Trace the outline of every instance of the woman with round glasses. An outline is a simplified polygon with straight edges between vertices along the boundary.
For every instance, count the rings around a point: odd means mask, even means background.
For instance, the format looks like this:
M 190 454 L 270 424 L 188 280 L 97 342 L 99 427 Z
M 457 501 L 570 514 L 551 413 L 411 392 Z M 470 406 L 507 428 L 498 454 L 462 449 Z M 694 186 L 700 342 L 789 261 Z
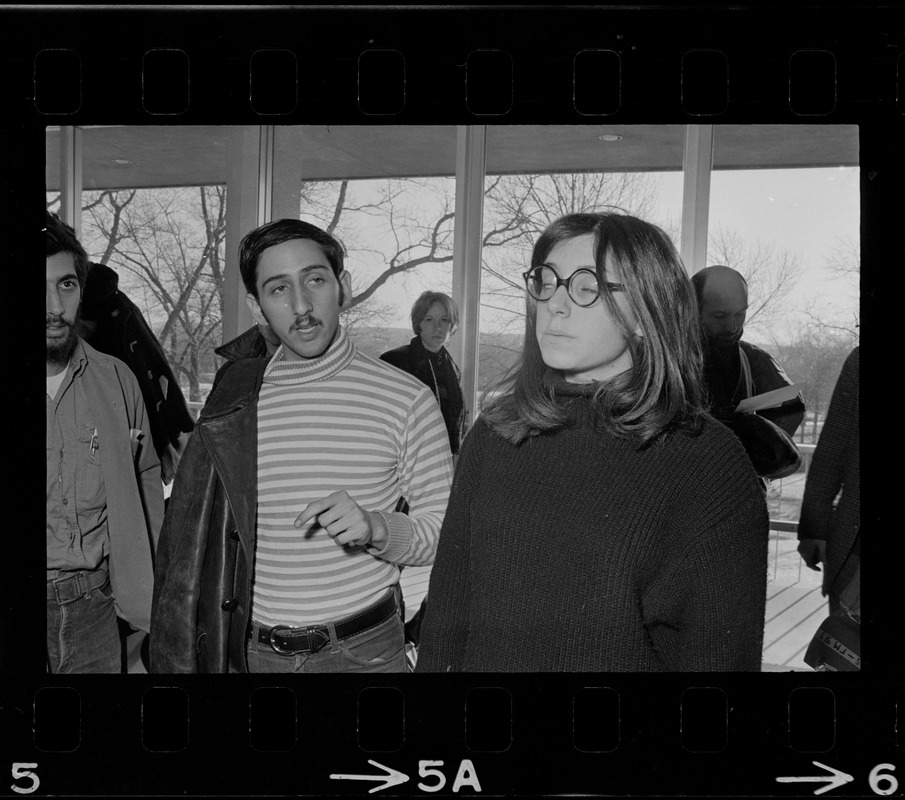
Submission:
M 571 214 L 552 223 L 536 242 L 526 280 L 527 306 L 525 346 L 504 393 L 485 410 L 463 443 L 431 579 L 431 603 L 423 623 L 418 671 L 756 671 L 760 670 L 766 593 L 768 519 L 764 498 L 747 456 L 733 434 L 702 411 L 700 382 L 701 360 L 697 314 L 692 286 L 669 238 L 658 228 L 631 216 L 614 213 Z

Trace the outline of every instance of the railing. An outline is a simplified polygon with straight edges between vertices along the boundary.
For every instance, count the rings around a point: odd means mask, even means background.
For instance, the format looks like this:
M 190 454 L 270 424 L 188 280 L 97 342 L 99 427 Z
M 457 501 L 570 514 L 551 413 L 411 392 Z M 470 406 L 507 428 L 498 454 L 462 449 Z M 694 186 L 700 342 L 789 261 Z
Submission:
M 770 524 L 770 539 L 773 544 L 771 580 L 777 581 L 781 568 L 787 580 L 792 577 L 788 570 L 793 569 L 794 578 L 793 583 L 801 583 L 803 563 L 797 553 L 797 544 L 798 518 L 810 461 L 816 446 L 812 444 L 798 444 L 798 448 L 802 455 L 802 468 L 791 476 L 771 482 L 768 492 L 768 502 L 771 511 Z M 784 504 L 787 508 L 791 504 L 791 518 L 781 516 Z
M 798 444 L 798 449 L 802 456 L 802 466 L 797 472 L 790 476 L 772 482 L 770 488 L 770 497 L 777 502 L 776 512 L 781 512 L 784 499 L 790 498 L 799 499 L 803 494 L 804 483 L 810 464 L 810 460 L 817 445 L 813 444 Z M 770 523 L 771 531 L 797 532 L 798 526 L 797 519 L 792 520 L 777 516 L 771 516 Z M 784 488 L 795 487 L 792 491 L 784 495 Z

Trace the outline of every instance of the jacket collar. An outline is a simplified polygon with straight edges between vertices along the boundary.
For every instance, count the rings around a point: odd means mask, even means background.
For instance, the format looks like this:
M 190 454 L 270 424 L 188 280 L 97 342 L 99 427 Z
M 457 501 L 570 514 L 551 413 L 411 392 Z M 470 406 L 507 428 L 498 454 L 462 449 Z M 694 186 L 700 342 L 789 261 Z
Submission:
M 257 326 L 253 326 L 233 339 L 215 349 L 215 354 L 234 362 L 242 359 L 263 357 L 267 356 L 266 343 Z
M 259 395 L 263 374 L 269 360 L 265 358 L 247 358 L 236 362 L 225 371 L 215 390 L 208 398 L 199 416 L 199 424 L 243 409 L 254 403 Z

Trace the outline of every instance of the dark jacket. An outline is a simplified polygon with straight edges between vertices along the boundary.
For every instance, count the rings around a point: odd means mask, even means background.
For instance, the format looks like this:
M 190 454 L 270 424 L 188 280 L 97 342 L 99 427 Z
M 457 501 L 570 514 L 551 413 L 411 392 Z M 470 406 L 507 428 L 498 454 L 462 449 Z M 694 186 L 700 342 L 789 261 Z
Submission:
M 778 362 L 766 351 L 748 342 L 740 341 L 739 348 L 732 351 L 728 359 L 718 358 L 713 350 L 705 347 L 704 380 L 710 411 L 718 420 L 733 416 L 735 408 L 742 399 L 785 387 L 792 383 Z M 756 413 L 769 420 L 781 428 L 791 437 L 803 421 L 805 408 L 800 392 L 794 399 L 786 401 L 776 408 L 764 409 Z M 750 366 L 752 382 L 752 392 L 748 393 L 740 363 L 740 352 L 744 353 Z
M 146 409 L 152 440 L 160 461 L 163 481 L 168 484 L 175 473 L 187 435 L 193 430 L 194 420 L 163 349 L 137 306 L 118 289 L 118 275 L 112 268 L 101 264 L 91 264 L 83 292 L 80 314 L 83 324 L 79 333 L 99 352 L 114 356 L 124 362 L 136 377 Z
M 199 417 L 180 466 L 180 478 L 174 485 L 157 552 L 150 644 L 151 671 L 166 673 L 246 672 L 245 645 L 249 617 L 257 492 L 254 459 L 235 458 L 234 453 L 257 451 L 257 402 L 268 358 L 242 359 L 223 368 Z
M 268 356 L 266 341 L 256 325 L 254 325 L 233 339 L 216 348 L 214 352 L 219 356 L 225 359 L 227 363 L 221 365 L 216 374 L 212 385 L 210 394 L 212 394 L 224 372 L 234 363 L 243 359 L 256 358 L 263 358 Z
M 798 539 L 819 539 L 827 542 L 827 561 L 825 569 L 824 592 L 836 598 L 850 576 L 843 568 L 854 549 L 860 529 L 860 428 L 859 405 L 859 349 L 857 346 L 846 359 L 832 395 L 829 409 L 809 467 L 802 504 L 798 532 Z
M 431 389 L 438 401 L 446 426 L 452 453 L 457 455 L 463 431 L 465 414 L 464 400 L 461 388 L 461 372 L 445 348 L 442 348 L 435 358 L 442 366 L 432 370 L 430 356 L 419 336 L 415 336 L 408 344 L 383 353 L 380 359 L 414 376 Z

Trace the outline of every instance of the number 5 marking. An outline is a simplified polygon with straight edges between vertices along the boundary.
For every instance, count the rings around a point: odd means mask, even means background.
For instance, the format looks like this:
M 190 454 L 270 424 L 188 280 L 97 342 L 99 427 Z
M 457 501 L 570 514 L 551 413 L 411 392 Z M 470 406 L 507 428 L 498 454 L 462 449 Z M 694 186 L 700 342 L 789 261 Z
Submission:
M 12 776 L 14 780 L 28 779 L 32 782 L 30 787 L 22 788 L 14 784 L 10 785 L 13 791 L 20 794 L 26 794 L 33 793 L 40 786 L 40 780 L 36 773 L 32 771 L 38 767 L 38 763 L 31 763 L 17 762 L 12 764 Z

